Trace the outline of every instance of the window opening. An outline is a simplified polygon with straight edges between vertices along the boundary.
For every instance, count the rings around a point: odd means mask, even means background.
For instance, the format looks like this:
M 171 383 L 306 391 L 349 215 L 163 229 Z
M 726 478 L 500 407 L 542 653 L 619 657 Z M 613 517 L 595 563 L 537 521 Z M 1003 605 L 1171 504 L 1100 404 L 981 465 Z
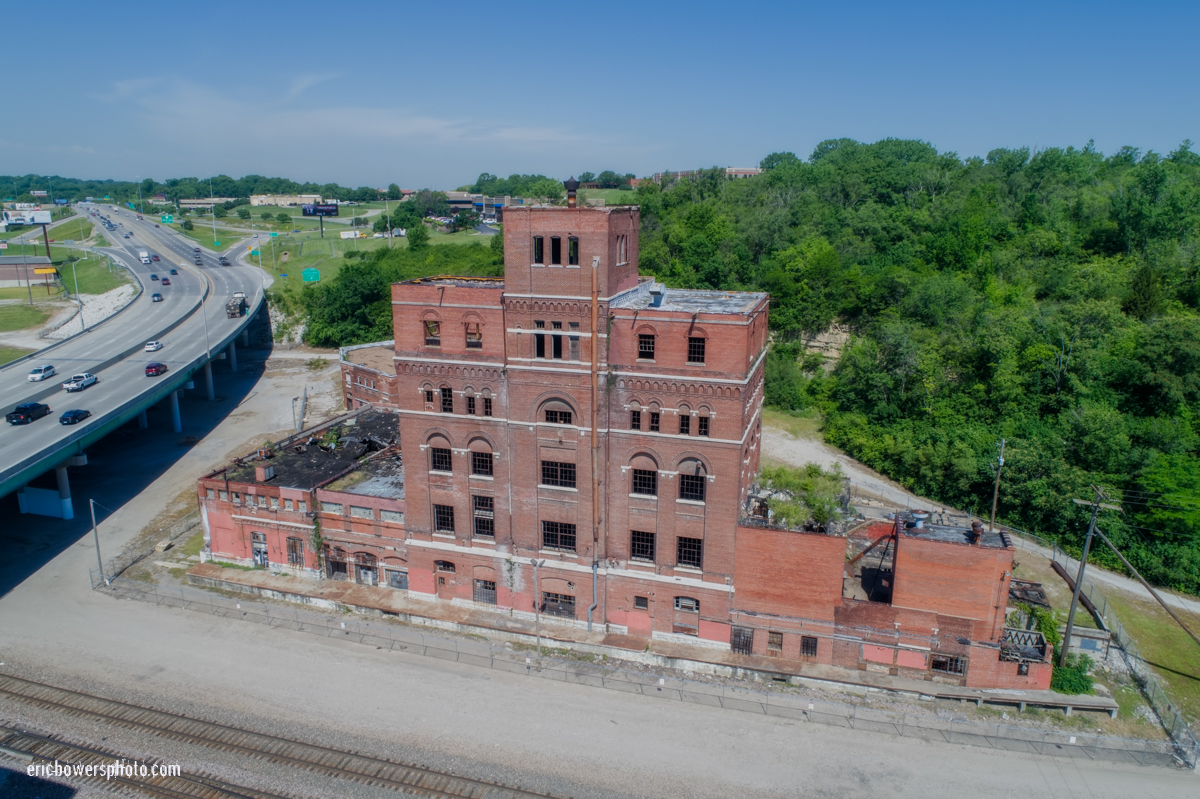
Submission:
M 431 471 L 452 472 L 452 452 L 450 448 L 431 447 Z
M 474 536 L 479 537 L 494 538 L 494 498 L 489 496 L 473 495 Z
M 698 613 L 700 609 L 700 605 L 699 600 L 690 597 L 680 596 L 674 597 L 674 606 L 677 611 L 690 612 Z
M 568 240 L 568 265 L 579 266 L 579 238 L 571 236 Z
M 688 337 L 688 362 L 701 364 L 705 363 L 705 358 L 706 340 L 702 337 Z
M 451 506 L 439 505 L 434 505 L 435 531 L 455 533 L 454 520 L 454 508 Z
M 576 465 L 571 463 L 541 461 L 542 485 L 550 486 L 576 488 Z
M 471 466 L 473 475 L 493 476 L 493 454 L 489 452 L 471 452 Z
M 545 341 L 545 334 L 541 333 L 535 333 L 535 358 L 546 358 Z M 535 329 L 541 330 L 545 329 L 545 322 L 540 320 L 535 320 Z
M 658 474 L 656 470 L 651 470 L 633 469 L 632 489 L 632 493 L 640 495 L 657 496 L 657 478 Z
M 710 429 L 710 418 L 706 416 L 702 416 L 698 418 L 698 435 L 704 437 L 708 437 Z
M 753 646 L 754 632 L 753 628 L 738 626 L 731 626 L 730 644 L 732 652 L 736 654 L 749 655 L 753 655 Z
M 783 632 L 768 632 L 767 651 L 767 655 L 777 656 L 781 656 L 783 648 Z
M 469 349 L 478 349 L 482 348 L 482 335 L 480 323 L 466 323 L 466 347 Z
M 551 238 L 551 259 L 550 263 L 553 265 L 562 265 L 562 246 L 561 237 L 555 236 Z
M 634 596 L 634 605 L 635 609 L 648 609 L 649 605 L 648 597 L 642 596 Z
M 548 615 L 574 619 L 576 615 L 574 596 L 550 592 L 542 592 L 542 605 L 541 612 Z
M 467 415 L 476 415 L 476 398 L 472 396 L 467 396 L 466 399 Z
M 816 657 L 818 653 L 818 639 L 813 636 L 801 636 L 801 655 L 805 657 Z
M 496 585 L 495 581 L 476 579 L 474 583 L 473 598 L 475 602 L 493 605 L 497 604 L 496 591 Z
M 660 420 L 661 416 L 659 412 L 649 412 L 649 432 L 660 432 Z
M 542 548 L 575 552 L 576 546 L 576 526 L 572 524 L 549 521 L 542 521 Z
M 699 569 L 702 565 L 702 547 L 703 543 L 702 539 L 686 538 L 681 537 L 677 539 L 677 565 Z
M 450 573 L 455 573 L 456 569 L 455 564 L 452 562 L 440 560 L 435 560 L 435 570 Z
M 432 404 L 434 401 L 434 392 L 431 390 L 425 390 L 425 402 L 428 404 Z
M 965 661 L 962 657 L 933 654 L 931 657 L 931 669 L 937 672 L 961 675 L 965 673 Z
M 425 342 L 426 346 L 440 346 L 440 322 L 435 320 L 427 320 L 424 322 L 425 328 Z
M 639 334 L 638 339 L 639 344 L 638 357 L 639 360 L 653 360 L 655 356 L 655 336 L 652 334 Z
M 539 265 L 544 263 L 544 241 L 542 236 L 533 236 L 533 263 Z
M 549 409 L 545 411 L 545 422 L 552 424 L 556 424 L 571 425 L 573 420 L 573 414 L 571 411 L 553 410 Z
M 304 544 L 302 539 L 294 537 L 289 537 L 286 542 L 288 561 L 289 565 L 294 566 L 304 566 Z
M 632 410 L 630 413 L 630 429 L 635 430 L 641 430 L 641 422 L 642 412 L 639 410 Z
M 639 531 L 631 531 L 631 559 L 636 560 L 654 562 L 656 551 L 656 534 Z
M 492 398 L 483 398 L 483 415 L 488 417 L 492 416 Z
M 578 334 L 580 327 L 579 322 L 569 322 L 569 329 L 574 334 L 569 337 L 569 359 L 572 361 L 578 361 L 580 357 L 580 338 Z
M 679 416 L 679 433 L 682 435 L 690 435 L 690 416 L 685 412 L 681 412 Z
M 453 413 L 453 393 L 452 388 L 444 387 L 440 389 L 441 403 L 441 413 Z

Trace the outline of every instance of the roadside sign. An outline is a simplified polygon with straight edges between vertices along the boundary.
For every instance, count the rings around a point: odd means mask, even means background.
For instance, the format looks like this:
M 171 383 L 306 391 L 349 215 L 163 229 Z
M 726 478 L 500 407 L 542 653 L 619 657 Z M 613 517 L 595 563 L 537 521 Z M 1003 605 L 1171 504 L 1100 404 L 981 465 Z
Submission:
M 169 214 L 164 214 L 161 218 L 161 223 L 169 224 L 173 223 L 174 219 L 173 215 Z
M 253 256 L 258 256 L 260 253 L 260 251 L 256 249 L 251 249 L 249 253 Z
M 8 244 L 7 242 L 0 242 L 0 250 L 7 249 L 9 245 Z
M 277 237 L 279 233 L 275 232 L 270 232 L 270 236 L 273 237 Z
M 288 274 L 286 273 L 280 273 L 280 276 L 284 278 L 288 277 Z
M 57 268 L 34 268 L 34 274 L 53 274 L 57 273 Z
M 302 282 L 318 282 L 320 278 L 319 270 L 312 268 L 302 270 Z
M 220 246 L 221 243 L 218 241 L 214 241 L 214 246 Z

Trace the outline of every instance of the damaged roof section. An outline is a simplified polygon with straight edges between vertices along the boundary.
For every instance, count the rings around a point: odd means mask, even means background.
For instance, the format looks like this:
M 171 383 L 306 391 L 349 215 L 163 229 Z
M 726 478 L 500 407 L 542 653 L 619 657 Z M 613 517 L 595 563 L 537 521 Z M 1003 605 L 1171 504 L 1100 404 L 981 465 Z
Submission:
M 224 471 L 226 481 L 265 484 L 308 490 L 340 476 L 353 468 L 369 455 L 394 447 L 399 441 L 398 415 L 390 412 L 367 408 L 297 434 L 271 447 L 262 447 L 253 454 L 233 459 L 226 468 L 208 476 L 213 477 Z M 402 486 L 402 466 L 396 465 L 400 472 L 400 482 Z
M 1004 531 L 998 530 L 988 531 L 979 521 L 973 521 L 969 527 L 950 523 L 945 514 L 934 514 L 926 510 L 910 510 L 897 515 L 900 521 L 902 535 L 946 543 L 976 545 L 980 547 L 1005 549 L 1013 547 Z
M 610 307 L 617 309 L 644 310 L 653 308 L 658 310 L 694 314 L 704 313 L 723 314 L 750 314 L 767 298 L 768 294 L 757 292 L 732 292 L 668 288 L 652 281 L 643 281 L 638 286 L 613 298 Z

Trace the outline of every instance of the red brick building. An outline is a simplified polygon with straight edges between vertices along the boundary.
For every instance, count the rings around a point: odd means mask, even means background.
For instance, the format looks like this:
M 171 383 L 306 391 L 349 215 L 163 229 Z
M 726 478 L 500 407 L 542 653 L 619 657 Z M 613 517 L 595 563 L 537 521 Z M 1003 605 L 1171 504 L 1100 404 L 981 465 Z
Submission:
M 347 408 L 375 408 L 355 418 L 376 426 L 395 419 L 404 465 L 389 483 L 349 468 L 302 475 L 323 558 L 307 550 L 303 568 L 328 577 L 407 588 L 409 597 L 493 607 L 512 615 L 546 614 L 552 622 L 798 660 L 974 685 L 1049 687 L 1044 642 L 1003 628 L 1013 548 L 1003 536 L 911 519 L 828 531 L 786 530 L 771 521 L 770 498 L 756 494 L 768 301 L 766 294 L 669 289 L 637 275 L 637 208 L 525 207 L 505 213 L 505 278 L 429 277 L 393 285 L 394 341 L 343 350 L 343 387 Z M 252 560 L 256 529 L 266 538 L 269 558 L 292 528 L 272 529 L 268 518 L 302 525 L 256 500 L 248 520 L 216 482 L 238 483 L 243 497 L 273 490 L 246 464 L 236 474 L 214 473 L 201 481 L 201 506 L 207 506 L 212 558 Z M 358 470 L 393 459 L 395 446 L 387 443 Z M 290 458 L 283 446 L 269 461 Z

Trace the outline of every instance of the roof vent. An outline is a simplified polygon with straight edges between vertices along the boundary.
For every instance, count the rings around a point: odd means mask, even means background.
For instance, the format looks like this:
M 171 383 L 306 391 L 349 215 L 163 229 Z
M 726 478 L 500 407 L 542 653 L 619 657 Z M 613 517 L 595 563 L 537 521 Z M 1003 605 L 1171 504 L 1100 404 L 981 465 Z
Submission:
M 978 543 L 982 536 L 983 532 L 983 526 L 981 522 L 977 520 L 972 520 L 970 530 L 967 534 L 968 543 L 973 544 Z
M 924 510 L 914 510 L 911 514 L 915 522 L 915 529 L 919 530 L 924 529 L 926 519 L 930 516 L 929 512 Z
M 664 294 L 664 286 L 657 284 L 653 284 L 649 290 L 651 301 L 651 306 L 656 308 L 661 306 Z
M 255 468 L 255 476 L 256 482 L 263 483 L 271 480 L 275 476 L 273 464 L 258 464 Z

